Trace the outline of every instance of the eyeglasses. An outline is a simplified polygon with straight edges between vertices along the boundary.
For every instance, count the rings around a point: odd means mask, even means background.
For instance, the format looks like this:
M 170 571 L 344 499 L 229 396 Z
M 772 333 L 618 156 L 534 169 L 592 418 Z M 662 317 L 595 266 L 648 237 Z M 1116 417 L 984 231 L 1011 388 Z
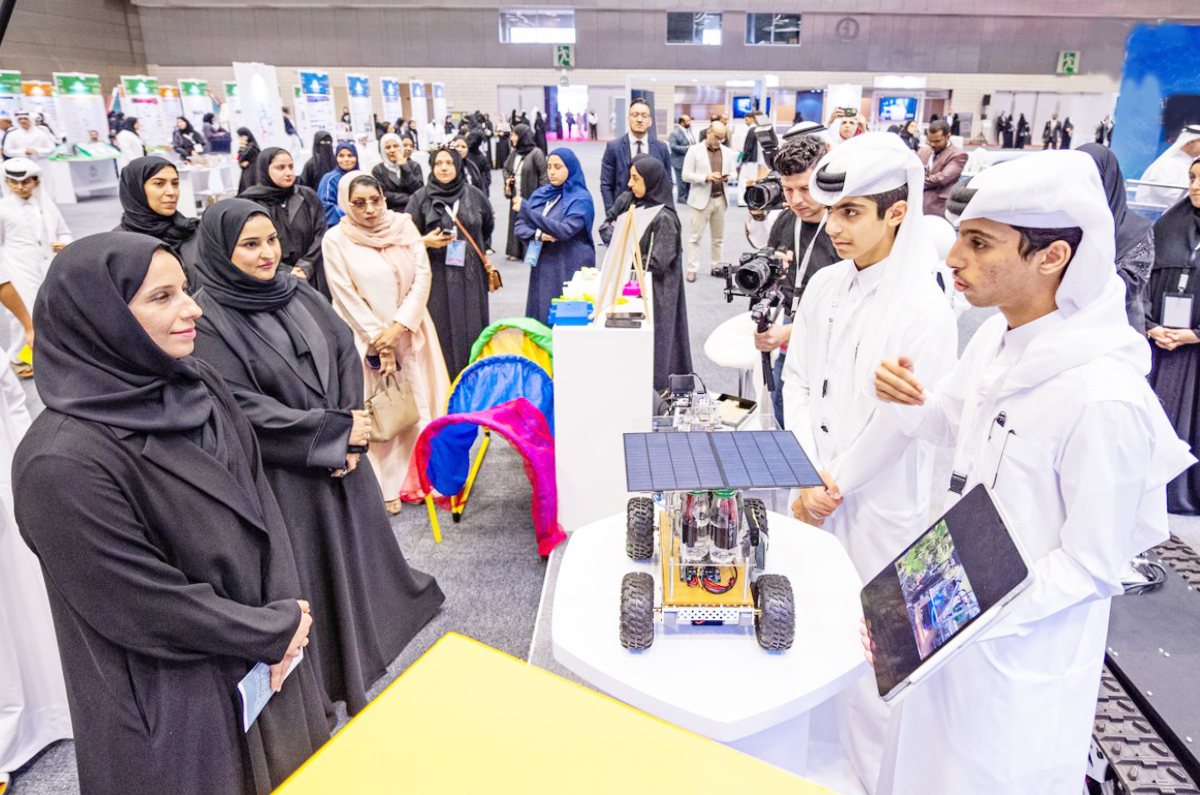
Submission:
M 361 210 L 369 206 L 372 208 L 378 208 L 383 204 L 384 198 L 380 196 L 367 199 L 357 199 L 350 201 L 351 206 L 357 210 Z

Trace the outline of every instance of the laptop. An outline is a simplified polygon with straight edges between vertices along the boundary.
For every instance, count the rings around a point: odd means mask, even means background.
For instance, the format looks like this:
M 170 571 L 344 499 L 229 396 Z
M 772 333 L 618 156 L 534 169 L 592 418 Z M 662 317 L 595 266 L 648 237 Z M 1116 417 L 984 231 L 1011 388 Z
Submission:
M 877 686 L 880 696 L 888 703 L 946 663 L 973 638 L 1002 616 L 1007 605 L 1033 582 L 1032 568 L 1017 538 L 1011 532 L 989 490 L 980 484 L 969 492 L 862 589 L 861 596 L 865 619 L 873 640 Z

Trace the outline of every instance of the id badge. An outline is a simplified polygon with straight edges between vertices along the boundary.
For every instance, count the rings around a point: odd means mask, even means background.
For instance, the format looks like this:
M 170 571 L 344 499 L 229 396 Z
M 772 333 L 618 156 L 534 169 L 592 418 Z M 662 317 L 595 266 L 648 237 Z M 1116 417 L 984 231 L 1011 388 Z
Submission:
M 539 240 L 532 240 L 528 243 L 524 260 L 525 264 L 531 267 L 536 267 L 542 250 L 543 241 Z
M 1185 293 L 1168 293 L 1163 296 L 1162 316 L 1162 326 L 1169 328 L 1183 329 L 1192 327 L 1192 321 L 1193 295 Z
M 464 240 L 458 239 L 450 242 L 447 247 L 446 252 L 446 265 L 453 267 L 464 267 L 465 263 L 466 245 Z

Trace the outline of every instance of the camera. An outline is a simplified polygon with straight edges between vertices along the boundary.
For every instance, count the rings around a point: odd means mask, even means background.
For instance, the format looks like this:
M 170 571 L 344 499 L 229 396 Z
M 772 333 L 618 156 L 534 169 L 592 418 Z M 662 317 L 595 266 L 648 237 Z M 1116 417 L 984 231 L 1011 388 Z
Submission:
M 749 209 L 756 212 L 769 212 L 777 209 L 781 209 L 784 205 L 783 188 L 780 175 L 772 170 L 767 176 L 751 185 L 747 186 L 745 190 L 745 200 Z
M 726 300 L 731 303 L 736 295 L 749 297 L 751 304 L 750 312 L 759 333 L 774 325 L 783 306 L 783 294 L 781 283 L 785 270 L 774 248 L 765 247 L 756 251 L 742 254 L 737 265 L 727 267 L 724 274 L 726 282 L 725 293 Z M 764 381 L 768 391 L 774 391 L 775 387 L 769 352 L 762 352 Z

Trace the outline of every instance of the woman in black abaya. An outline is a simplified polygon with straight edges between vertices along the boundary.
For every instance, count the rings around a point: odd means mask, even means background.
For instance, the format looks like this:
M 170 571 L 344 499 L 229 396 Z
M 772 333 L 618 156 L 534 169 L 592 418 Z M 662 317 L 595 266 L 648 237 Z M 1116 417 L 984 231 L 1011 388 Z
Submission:
M 507 256 L 511 259 L 519 260 L 525 257 L 526 242 L 519 239 L 515 233 L 514 226 L 520 210 L 520 200 L 527 199 L 535 190 L 548 182 L 545 154 L 537 147 L 532 128 L 525 124 L 516 124 L 510 137 L 513 148 L 504 164 L 505 186 L 504 195 L 509 201 L 508 231 L 506 249 Z
M 197 323 L 196 357 L 221 372 L 259 437 L 266 474 L 277 497 L 293 542 L 302 585 L 317 617 L 314 663 L 331 700 L 345 700 L 351 716 L 367 705 L 367 690 L 437 611 L 444 598 L 433 578 L 409 568 L 392 532 L 374 472 L 364 452 L 370 426 L 364 408 L 362 365 L 350 330 L 329 303 L 278 266 L 279 249 L 272 220 L 253 202 L 236 199 L 217 203 L 206 212 L 201 225 L 201 258 L 196 267 L 200 288 L 194 297 L 205 313 Z
M 1154 224 L 1155 260 L 1149 283 L 1146 302 L 1148 335 L 1152 344 L 1153 362 L 1150 381 L 1178 435 L 1194 449 L 1200 448 L 1200 339 L 1197 332 L 1200 327 L 1200 228 L 1200 158 L 1190 166 L 1188 196 L 1171 208 Z M 1200 466 L 1194 465 L 1167 485 L 1167 505 L 1169 513 L 1200 515 Z M 1170 304 L 1178 305 L 1190 299 L 1191 311 L 1190 318 L 1164 317 L 1164 305 L 1168 303 L 1168 294 L 1183 294 L 1191 297 L 1185 301 L 1171 300 Z
M 1117 157 L 1107 148 L 1095 143 L 1088 143 L 1079 147 L 1079 151 L 1086 153 L 1095 160 L 1115 222 L 1117 274 L 1126 285 L 1126 309 L 1131 326 L 1140 333 L 1147 332 L 1145 298 L 1147 284 L 1155 258 L 1154 234 L 1151 223 L 1143 217 L 1128 210 L 1125 185 Z
M 119 198 L 123 211 L 121 220 L 115 231 L 127 231 L 154 237 L 171 248 L 182 261 L 186 272 L 197 257 L 197 239 L 198 219 L 186 217 L 176 210 L 180 195 L 178 171 L 174 165 L 161 157 L 148 156 L 135 159 L 122 169 L 119 181 Z
M 479 257 L 475 245 L 482 251 L 493 230 L 494 219 L 486 198 L 481 191 L 466 182 L 464 165 L 457 151 L 444 147 L 434 152 L 429 183 L 415 194 L 407 210 L 423 236 L 432 271 L 432 284 L 427 306 L 436 329 L 451 382 L 467 366 L 471 347 L 489 321 L 487 260 Z M 458 266 L 446 264 L 452 240 L 462 244 L 463 264 Z M 455 216 L 476 243 L 473 247 L 454 220 Z
M 632 194 L 634 207 L 641 209 L 660 209 L 640 235 L 641 259 L 652 277 L 654 337 L 654 389 L 665 389 L 669 384 L 669 375 L 692 373 L 686 302 L 684 288 L 682 262 L 681 225 L 674 208 L 670 176 L 660 161 L 647 154 L 635 159 L 630 169 L 629 187 Z
M 278 233 L 282 251 L 282 265 L 292 274 L 304 279 L 328 300 L 331 294 L 324 278 L 321 242 L 326 230 L 325 211 L 314 190 L 297 184 L 292 157 L 288 151 L 281 148 L 271 147 L 261 153 L 256 164 L 257 184 L 246 189 L 240 196 L 265 207 Z
M 239 194 L 244 192 L 248 187 L 257 184 L 256 162 L 261 150 L 254 135 L 250 129 L 245 127 L 241 127 L 236 130 L 239 137 L 239 147 L 236 159 L 240 169 Z
M 311 660 L 304 659 L 284 681 L 284 673 L 308 640 L 312 618 L 298 577 L 293 548 L 261 464 L 255 433 L 217 371 L 191 357 L 198 307 L 184 291 L 184 275 L 178 260 L 158 239 L 117 231 L 83 238 L 56 255 L 34 309 L 39 394 L 47 406 L 26 434 L 13 460 L 15 511 L 20 532 L 43 566 L 67 683 L 81 791 L 90 795 L 191 792 L 267 795 L 329 738 L 322 696 Z M 259 661 L 271 665 L 271 685 L 280 687 L 246 733 L 236 686 Z
M 314 134 L 311 158 L 306 162 L 298 180 L 299 184 L 316 191 L 323 176 L 336 167 L 335 153 L 333 147 L 333 137 L 329 132 L 321 130 Z

